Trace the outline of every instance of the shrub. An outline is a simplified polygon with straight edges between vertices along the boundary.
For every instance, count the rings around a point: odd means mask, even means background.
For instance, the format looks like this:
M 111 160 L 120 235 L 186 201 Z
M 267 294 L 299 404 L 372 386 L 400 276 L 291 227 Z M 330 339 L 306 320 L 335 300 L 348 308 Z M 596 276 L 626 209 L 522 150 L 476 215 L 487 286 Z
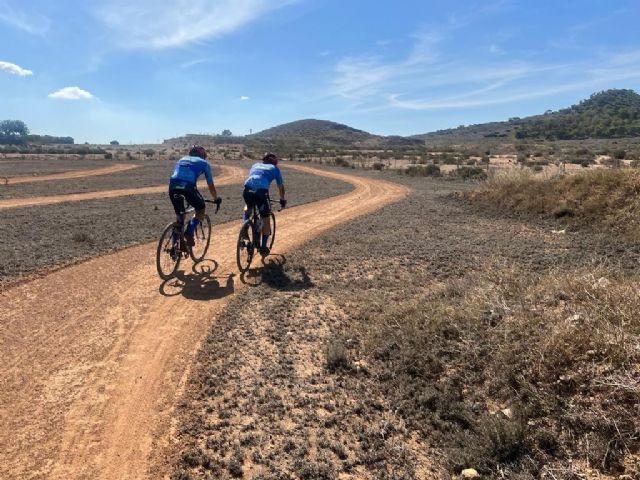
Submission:
M 405 170 L 405 174 L 414 177 L 439 176 L 441 173 L 439 165 L 429 165 L 424 165 L 426 166 L 418 165 L 412 165 L 408 166 Z
M 372 164 L 372 168 L 379 171 L 384 169 L 385 165 L 383 163 L 379 162 L 375 162 Z
M 483 180 L 487 178 L 487 174 L 485 170 L 479 167 L 467 167 L 465 166 L 449 172 L 450 176 L 458 178 L 465 180 Z

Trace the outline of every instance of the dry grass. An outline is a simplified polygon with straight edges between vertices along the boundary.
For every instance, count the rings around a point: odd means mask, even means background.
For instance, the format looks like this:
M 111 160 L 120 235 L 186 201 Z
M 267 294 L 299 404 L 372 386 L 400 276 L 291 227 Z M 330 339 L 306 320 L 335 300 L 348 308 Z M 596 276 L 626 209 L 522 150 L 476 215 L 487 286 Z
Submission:
M 499 471 L 538 477 L 546 466 L 556 464 L 565 468 L 577 460 L 586 460 L 590 469 L 610 474 L 623 472 L 624 455 L 637 450 L 640 438 L 640 422 L 637 414 L 640 407 L 640 301 L 637 278 L 618 277 L 612 272 L 556 272 L 534 275 L 506 267 L 491 267 L 484 271 L 434 288 L 432 294 L 397 305 L 368 309 L 380 313 L 363 315 L 371 354 L 386 363 L 399 409 L 426 433 L 440 432 L 453 471 L 471 466 L 494 476 Z
M 638 213 L 640 209 L 640 171 L 625 169 L 597 169 L 570 176 L 556 176 L 540 179 L 535 177 L 527 170 L 513 170 L 498 173 L 470 196 L 476 199 L 487 202 L 502 209 L 522 213 L 573 218 L 572 222 L 579 224 L 590 224 L 608 228 L 619 234 L 635 238 L 640 237 L 640 223 Z

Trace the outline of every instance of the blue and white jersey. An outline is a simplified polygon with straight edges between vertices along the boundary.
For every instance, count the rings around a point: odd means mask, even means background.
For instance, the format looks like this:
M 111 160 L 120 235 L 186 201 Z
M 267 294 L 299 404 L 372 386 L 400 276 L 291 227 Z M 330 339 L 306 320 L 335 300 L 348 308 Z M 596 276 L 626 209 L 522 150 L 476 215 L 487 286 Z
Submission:
M 278 167 L 271 164 L 258 162 L 253 165 L 250 170 L 248 179 L 244 183 L 245 186 L 255 190 L 262 189 L 268 189 L 272 181 L 275 180 L 278 186 L 282 186 L 284 182 L 280 171 Z
M 195 156 L 185 156 L 177 162 L 173 173 L 171 176 L 171 180 L 183 181 L 187 183 L 195 186 L 197 182 L 198 177 L 204 173 L 208 185 L 213 184 L 213 177 L 210 164 L 207 161 Z

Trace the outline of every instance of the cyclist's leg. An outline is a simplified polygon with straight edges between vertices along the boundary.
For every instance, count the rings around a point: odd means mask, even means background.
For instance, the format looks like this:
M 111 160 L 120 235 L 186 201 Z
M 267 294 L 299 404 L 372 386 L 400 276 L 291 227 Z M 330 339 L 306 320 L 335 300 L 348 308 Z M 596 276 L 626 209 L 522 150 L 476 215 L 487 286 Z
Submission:
M 253 206 L 257 204 L 256 193 L 255 191 L 245 187 L 243 191 L 243 198 L 245 202 L 245 207 L 243 213 L 243 221 L 249 220 L 250 213 Z
M 261 251 L 262 251 L 268 254 L 268 248 L 267 248 L 269 236 L 271 235 L 271 227 L 269 219 L 268 219 L 271 213 L 270 205 L 269 201 L 268 190 L 260 190 L 257 192 L 258 202 L 258 208 L 260 216 L 263 220 L 262 225 Z
M 193 187 L 185 190 L 185 197 L 187 201 L 195 210 L 195 215 L 190 221 L 185 234 L 185 238 L 187 239 L 187 243 L 192 246 L 194 243 L 193 235 L 197 226 L 204 218 L 206 207 L 204 199 L 196 187 Z

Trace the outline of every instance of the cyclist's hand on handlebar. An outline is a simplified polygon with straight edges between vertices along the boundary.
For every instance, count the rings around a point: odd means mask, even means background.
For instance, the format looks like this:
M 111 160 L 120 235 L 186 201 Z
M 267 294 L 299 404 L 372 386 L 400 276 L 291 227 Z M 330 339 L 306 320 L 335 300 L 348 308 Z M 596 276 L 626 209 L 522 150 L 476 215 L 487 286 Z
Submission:
M 222 199 L 221 197 L 217 197 L 214 201 L 214 202 L 216 205 L 216 214 L 219 211 L 221 203 L 222 203 Z
M 281 209 L 284 209 L 286 206 L 287 202 L 288 201 L 284 199 L 280 199 L 280 203 Z

